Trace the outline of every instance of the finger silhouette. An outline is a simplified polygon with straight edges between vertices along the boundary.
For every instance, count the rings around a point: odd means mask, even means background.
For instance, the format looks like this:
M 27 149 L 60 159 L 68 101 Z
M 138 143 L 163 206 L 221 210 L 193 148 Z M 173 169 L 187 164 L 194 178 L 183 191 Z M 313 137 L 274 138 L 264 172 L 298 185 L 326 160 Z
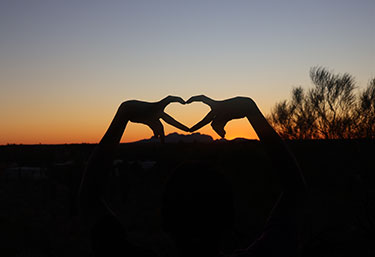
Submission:
M 163 142 L 164 144 L 164 138 L 165 138 L 163 125 L 162 124 L 160 121 L 161 120 L 154 120 L 147 123 L 147 125 L 151 128 L 153 132 L 155 137 L 160 138 L 162 144 Z
M 212 121 L 211 125 L 214 130 L 220 137 L 224 138 L 226 133 L 225 129 L 224 129 L 226 125 L 231 119 L 230 117 L 226 117 L 225 115 L 219 115 L 221 116 L 216 116 L 214 120 Z
M 168 96 L 166 97 L 159 102 L 160 107 L 163 109 L 168 105 L 173 102 L 177 102 L 182 104 L 186 104 L 186 103 L 181 97 L 175 96 Z
M 189 131 L 192 132 L 193 132 L 201 128 L 209 123 L 213 120 L 215 116 L 213 111 L 210 111 L 204 118 L 192 127 L 191 127 Z
M 204 95 L 196 95 L 198 96 L 194 96 L 190 98 L 185 102 L 188 103 L 188 104 L 194 102 L 202 102 L 210 106 L 211 108 L 214 104 L 216 102 L 212 99 Z
M 169 115 L 167 113 L 163 112 L 161 116 L 161 120 L 162 119 L 167 123 L 171 125 L 184 131 L 189 132 L 189 128 L 179 122 Z

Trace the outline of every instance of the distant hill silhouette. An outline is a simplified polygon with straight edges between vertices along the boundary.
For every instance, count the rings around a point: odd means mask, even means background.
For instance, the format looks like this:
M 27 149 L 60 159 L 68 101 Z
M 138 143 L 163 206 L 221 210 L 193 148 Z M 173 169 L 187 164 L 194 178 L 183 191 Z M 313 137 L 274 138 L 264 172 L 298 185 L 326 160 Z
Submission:
M 254 141 L 254 139 L 239 138 L 231 139 L 233 140 L 222 139 L 218 139 L 214 140 L 211 136 L 204 134 L 199 133 L 199 132 L 191 134 L 186 135 L 177 133 L 178 132 L 174 132 L 165 136 L 165 142 L 168 143 L 177 143 L 181 142 L 186 143 L 191 143 L 195 142 L 200 143 L 223 142 L 243 142 Z M 154 137 L 152 137 L 148 139 L 143 139 L 132 143 L 157 143 L 161 140 L 157 138 L 153 136 Z
M 204 143 L 209 143 L 214 141 L 212 137 L 211 136 L 199 133 L 195 133 L 187 135 L 179 134 L 175 132 L 165 136 L 165 142 L 168 143 L 180 143 L 178 142 L 191 143 L 195 142 Z M 151 139 L 145 139 L 135 142 L 136 143 L 151 143 L 160 142 L 159 138 L 153 137 L 149 138 Z

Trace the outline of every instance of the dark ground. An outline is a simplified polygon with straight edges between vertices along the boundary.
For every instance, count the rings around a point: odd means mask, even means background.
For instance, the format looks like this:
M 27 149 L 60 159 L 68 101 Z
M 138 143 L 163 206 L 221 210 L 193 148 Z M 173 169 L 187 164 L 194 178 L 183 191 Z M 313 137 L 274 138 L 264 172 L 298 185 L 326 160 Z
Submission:
M 229 254 L 232 249 L 247 246 L 259 233 L 275 200 L 280 192 L 280 186 L 264 151 L 260 143 L 256 141 L 236 142 L 188 143 L 167 144 L 163 146 L 157 143 L 139 144 L 122 144 L 118 152 L 116 170 L 113 174 L 112 188 L 122 185 L 118 191 L 113 194 L 122 196 L 124 215 L 131 240 L 136 243 L 152 249 L 160 256 L 173 256 L 172 244 L 167 235 L 161 231 L 160 216 L 160 204 L 163 187 L 169 175 L 177 165 L 183 161 L 200 159 L 209 160 L 227 175 L 234 189 L 236 216 L 234 233 L 228 236 L 227 243 L 224 247 Z M 75 205 L 75 198 L 82 170 L 94 145 L 84 144 L 80 145 L 40 145 L 28 146 L 16 145 L 0 146 L 0 256 L 89 256 L 89 246 L 85 229 L 80 226 Z M 374 167 L 375 149 L 375 141 L 294 141 L 289 143 L 296 155 L 306 178 L 311 197 L 305 216 L 306 227 L 304 233 L 305 242 L 301 252 L 301 256 L 375 256 L 375 171 Z

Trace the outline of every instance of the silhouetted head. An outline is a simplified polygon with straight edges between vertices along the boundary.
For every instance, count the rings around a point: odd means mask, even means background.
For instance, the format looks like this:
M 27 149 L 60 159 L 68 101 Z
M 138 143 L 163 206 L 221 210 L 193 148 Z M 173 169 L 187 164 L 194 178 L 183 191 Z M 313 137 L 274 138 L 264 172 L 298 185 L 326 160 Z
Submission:
M 190 162 L 178 167 L 172 175 L 167 183 L 163 198 L 162 212 L 163 226 L 164 230 L 173 236 L 179 249 L 186 253 L 189 249 L 193 251 L 199 251 L 207 255 L 214 254 L 219 250 L 221 236 L 232 228 L 233 224 L 234 214 L 232 192 L 231 186 L 226 179 L 224 175 L 218 172 L 207 163 L 197 162 Z

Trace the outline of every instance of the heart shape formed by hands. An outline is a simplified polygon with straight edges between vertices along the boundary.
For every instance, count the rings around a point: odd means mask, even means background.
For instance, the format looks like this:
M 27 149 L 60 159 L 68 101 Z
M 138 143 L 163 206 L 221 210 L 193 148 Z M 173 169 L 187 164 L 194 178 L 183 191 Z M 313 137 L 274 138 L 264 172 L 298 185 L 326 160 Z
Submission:
M 204 95 L 199 95 L 191 97 L 185 102 L 181 97 L 175 96 L 169 96 L 158 102 L 151 103 L 134 100 L 124 102 L 122 105 L 126 106 L 126 111 L 128 119 L 133 122 L 145 124 L 151 128 L 155 137 L 160 137 L 162 144 L 164 141 L 164 129 L 160 119 L 162 119 L 167 123 L 186 132 L 193 132 L 210 123 L 215 132 L 221 137 L 224 138 L 226 133 L 224 129 L 225 125 L 231 120 L 247 117 L 256 106 L 252 99 L 245 97 L 237 97 L 220 101 L 212 99 Z M 189 104 L 195 102 L 201 102 L 208 105 L 211 109 L 209 113 L 200 121 L 192 127 L 190 129 L 166 113 L 164 111 L 165 107 L 173 102 L 177 102 L 183 104 Z

